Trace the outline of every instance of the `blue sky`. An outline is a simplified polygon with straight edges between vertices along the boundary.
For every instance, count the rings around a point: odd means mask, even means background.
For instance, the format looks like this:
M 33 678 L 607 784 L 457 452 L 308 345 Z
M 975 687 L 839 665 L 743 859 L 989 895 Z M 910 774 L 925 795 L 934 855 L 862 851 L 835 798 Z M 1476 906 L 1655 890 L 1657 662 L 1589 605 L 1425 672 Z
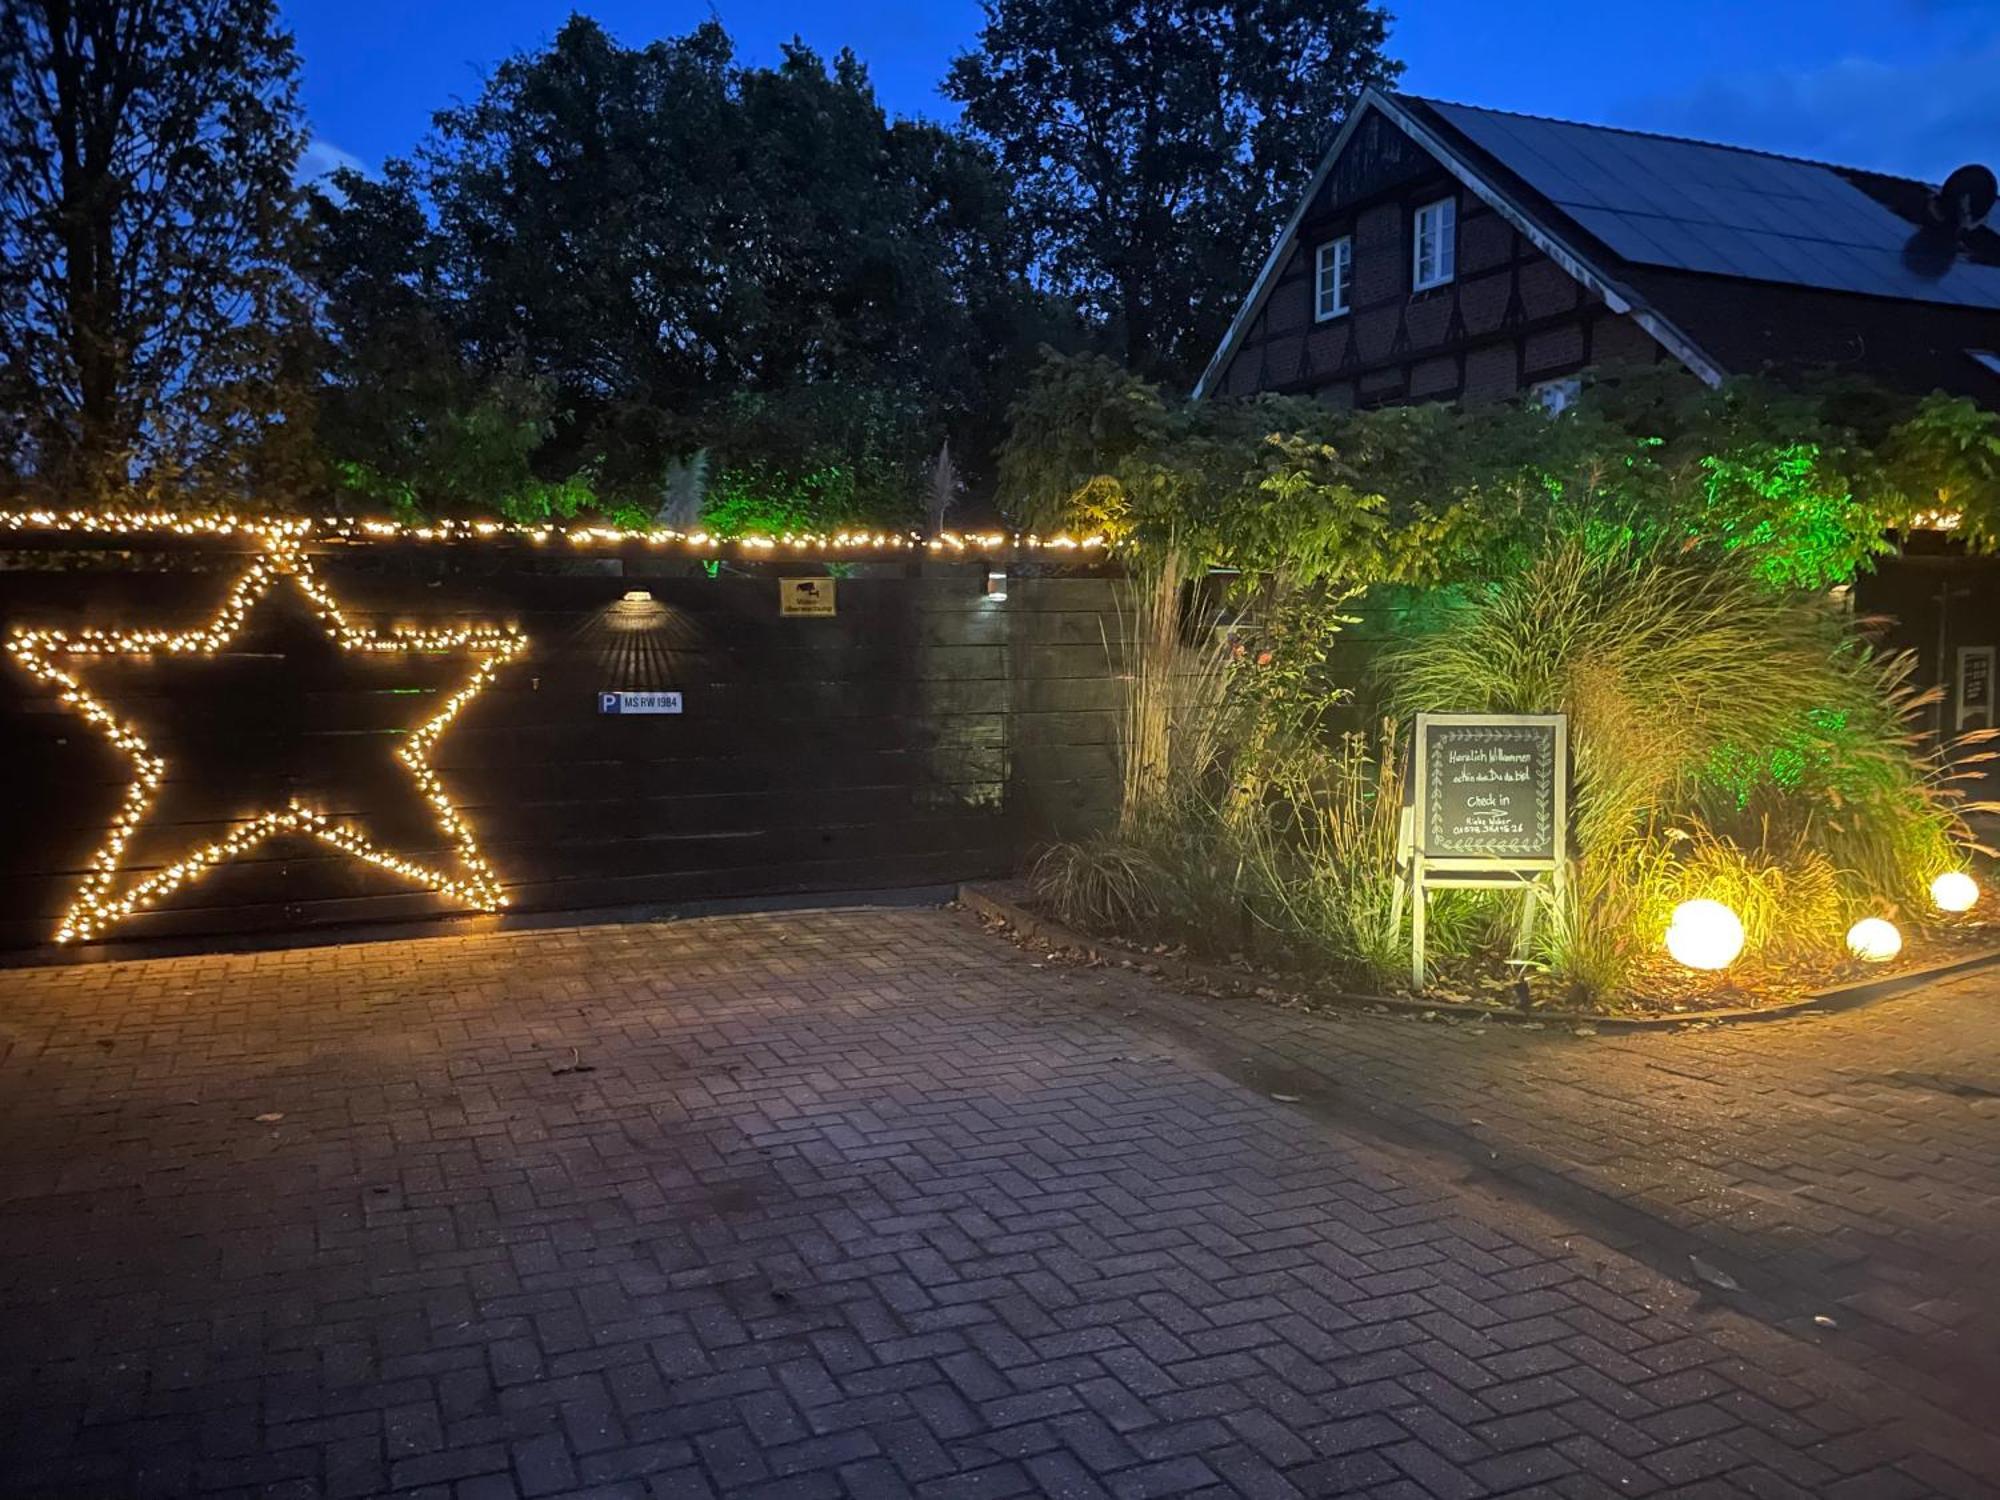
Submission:
M 1567 0 L 1407 0 L 1396 12 L 1390 47 L 1407 65 L 1403 86 L 1415 92 L 1497 107 L 1701 137 L 1934 179 L 1969 159 L 2000 165 L 2000 0 Z M 547 42 L 572 8 L 558 0 L 280 0 L 304 59 L 304 95 L 315 138 L 313 166 L 349 160 L 369 169 L 415 145 L 440 105 L 475 92 L 485 71 L 507 54 Z M 896 113 L 946 116 L 952 109 L 935 91 L 951 56 L 970 45 L 981 21 L 977 0 L 714 0 L 603 0 L 579 6 L 630 44 L 691 29 L 713 10 L 751 61 L 769 61 L 794 33 L 826 53 L 848 44 L 868 63 L 883 100 Z

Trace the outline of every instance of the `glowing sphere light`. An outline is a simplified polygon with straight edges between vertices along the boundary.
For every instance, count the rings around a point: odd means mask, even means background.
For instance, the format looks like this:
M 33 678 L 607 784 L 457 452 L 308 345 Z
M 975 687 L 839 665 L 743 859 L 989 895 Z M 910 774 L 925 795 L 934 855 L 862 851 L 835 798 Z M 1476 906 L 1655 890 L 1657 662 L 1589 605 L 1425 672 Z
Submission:
M 1847 932 L 1847 946 L 1856 957 L 1869 962 L 1884 962 L 1896 956 L 1902 948 L 1902 937 L 1896 926 L 1885 918 L 1869 917 L 1857 921 Z
M 1745 941 L 1744 929 L 1738 916 L 1722 902 L 1708 899 L 1697 899 L 1682 903 L 1674 909 L 1665 940 L 1670 955 L 1679 963 L 1690 968 L 1712 971 L 1724 969 L 1740 955 Z
M 1952 871 L 1938 875 L 1931 884 L 1930 891 L 1934 903 L 1940 910 L 1951 913 L 1960 913 L 1970 910 L 1978 901 L 1980 892 L 1977 883 L 1969 874 L 1959 871 Z

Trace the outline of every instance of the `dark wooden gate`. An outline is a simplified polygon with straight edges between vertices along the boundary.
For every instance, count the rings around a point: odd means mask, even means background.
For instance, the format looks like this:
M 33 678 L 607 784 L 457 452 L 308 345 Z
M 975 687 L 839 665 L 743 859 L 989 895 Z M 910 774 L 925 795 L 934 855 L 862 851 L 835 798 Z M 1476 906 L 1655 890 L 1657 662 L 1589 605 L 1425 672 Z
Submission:
M 867 563 L 836 581 L 832 618 L 781 617 L 779 579 L 826 571 L 802 564 L 729 565 L 712 578 L 696 562 L 542 556 L 527 546 L 335 546 L 311 555 L 312 567 L 356 629 L 513 626 L 529 644 L 451 723 L 428 760 L 520 912 L 660 906 L 726 897 L 925 885 L 1008 871 L 1037 839 L 1091 825 L 1114 805 L 1118 619 L 1111 580 L 1086 572 L 1013 577 L 1004 600 L 987 596 L 983 566 Z M 368 830 L 385 849 L 443 868 L 456 856 L 395 751 L 466 679 L 465 657 L 342 651 L 288 581 L 251 610 L 239 635 L 214 657 L 109 657 L 78 669 L 89 691 L 140 727 L 169 769 L 121 861 L 127 883 L 221 836 L 248 813 L 296 800 Z M 131 763 L 50 688 L 10 661 L 0 668 L 0 730 L 8 812 L 0 852 L 0 944 L 17 948 L 48 943 L 132 780 Z M 307 837 L 285 832 L 119 922 L 109 938 L 226 938 L 273 930 L 439 917 L 465 907 Z M 243 548 L 193 542 L 117 551 L 16 543 L 0 576 L 0 627 L 125 630 L 193 627 L 210 617 L 248 561 Z M 600 713 L 600 693 L 672 691 L 685 698 L 680 714 Z

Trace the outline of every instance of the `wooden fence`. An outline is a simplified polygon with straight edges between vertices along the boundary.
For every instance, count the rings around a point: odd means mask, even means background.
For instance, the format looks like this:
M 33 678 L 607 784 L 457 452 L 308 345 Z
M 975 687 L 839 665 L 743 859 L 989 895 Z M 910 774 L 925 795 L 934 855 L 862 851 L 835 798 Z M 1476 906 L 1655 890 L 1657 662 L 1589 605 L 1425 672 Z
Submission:
M 313 569 L 357 629 L 514 626 L 529 644 L 453 721 L 428 759 L 519 912 L 583 911 L 756 895 L 916 886 L 1007 872 L 1037 840 L 1094 825 L 1114 808 L 1120 623 L 1111 579 L 1087 573 L 1011 578 L 1005 600 L 988 597 L 979 565 L 869 564 L 835 582 L 831 618 L 782 617 L 779 579 L 825 570 L 772 562 L 706 576 L 699 563 L 541 557 L 528 548 L 399 544 L 331 547 L 312 556 Z M 218 838 L 249 813 L 298 801 L 362 828 L 384 849 L 445 869 L 457 857 L 394 750 L 466 680 L 464 655 L 341 651 L 288 580 L 253 607 L 239 635 L 214 656 L 134 655 L 88 660 L 78 679 L 167 761 L 166 777 L 122 856 L 122 887 Z M 0 755 L 8 813 L 0 850 L 0 946 L 48 943 L 132 781 L 132 762 L 44 683 L 11 661 L 0 667 Z M 307 837 L 282 833 L 119 923 L 110 938 L 227 938 L 271 930 L 438 917 L 464 908 Z M 248 562 L 241 548 L 193 543 L 133 550 L 15 543 L 0 559 L 0 629 L 123 630 L 194 627 L 210 617 Z M 681 692 L 680 714 L 601 713 L 605 692 Z

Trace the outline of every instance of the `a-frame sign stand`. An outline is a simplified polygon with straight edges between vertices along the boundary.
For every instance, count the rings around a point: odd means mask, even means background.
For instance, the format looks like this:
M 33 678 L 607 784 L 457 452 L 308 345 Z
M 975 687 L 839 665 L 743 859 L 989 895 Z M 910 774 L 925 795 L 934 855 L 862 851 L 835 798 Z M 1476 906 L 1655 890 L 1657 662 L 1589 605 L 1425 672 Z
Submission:
M 1486 889 L 1518 887 L 1525 897 L 1516 956 L 1525 955 L 1533 935 L 1537 885 L 1546 875 L 1558 900 L 1566 882 L 1569 771 L 1566 715 L 1418 714 L 1397 851 L 1398 879 L 1392 903 L 1392 925 L 1400 932 L 1405 897 L 1410 902 L 1413 988 L 1421 995 L 1426 985 L 1427 891 L 1435 889 Z

